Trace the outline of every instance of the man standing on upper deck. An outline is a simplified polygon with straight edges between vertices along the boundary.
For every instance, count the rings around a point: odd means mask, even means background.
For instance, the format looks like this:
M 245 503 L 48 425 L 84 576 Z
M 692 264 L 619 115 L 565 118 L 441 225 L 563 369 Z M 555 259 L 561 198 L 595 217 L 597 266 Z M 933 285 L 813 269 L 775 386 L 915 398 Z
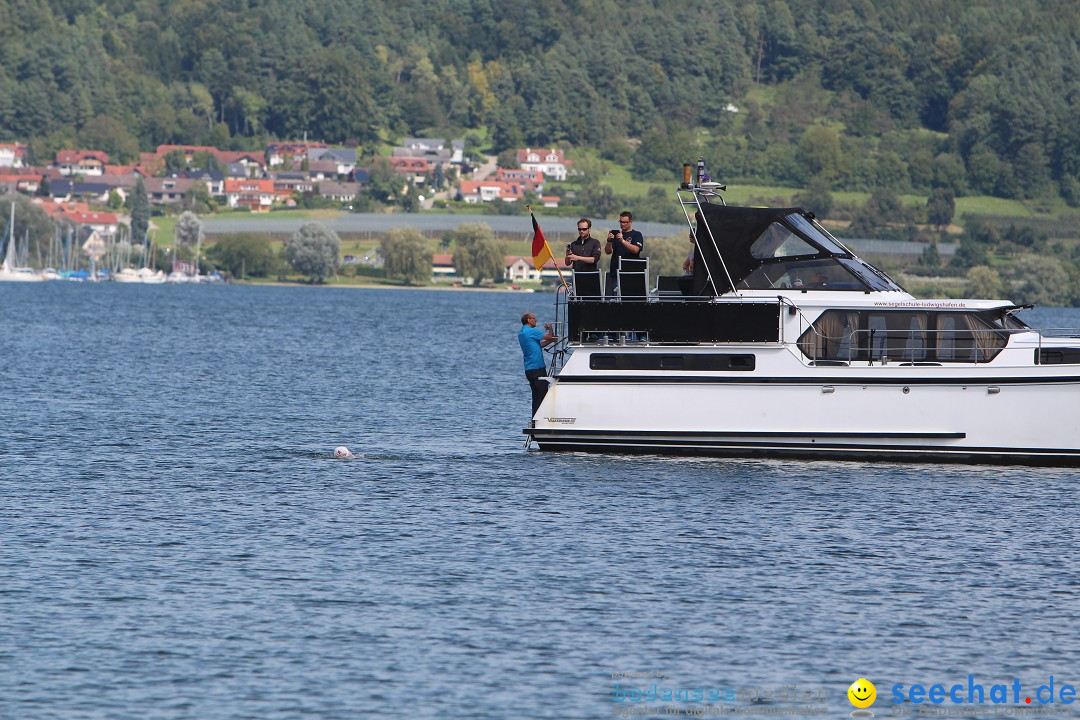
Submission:
M 532 414 L 534 415 L 545 397 L 549 386 L 547 382 L 543 379 L 546 373 L 546 365 L 543 353 L 543 348 L 557 340 L 550 323 L 544 323 L 545 332 L 536 327 L 537 319 L 533 312 L 525 312 L 521 317 L 522 327 L 518 334 L 519 343 L 523 352 L 525 375 L 530 385 L 532 393 Z
M 578 237 L 567 246 L 565 261 L 575 271 L 589 271 L 600 270 L 598 265 L 601 255 L 599 241 L 590 234 L 592 223 L 588 218 L 581 218 L 577 223 Z
M 612 255 L 606 284 L 607 288 L 606 292 L 607 296 L 614 296 L 618 275 L 618 271 L 621 258 L 635 259 L 639 257 L 643 249 L 643 235 L 638 231 L 632 229 L 633 215 L 628 211 L 623 211 L 619 217 L 620 229 L 608 232 L 605 254 Z

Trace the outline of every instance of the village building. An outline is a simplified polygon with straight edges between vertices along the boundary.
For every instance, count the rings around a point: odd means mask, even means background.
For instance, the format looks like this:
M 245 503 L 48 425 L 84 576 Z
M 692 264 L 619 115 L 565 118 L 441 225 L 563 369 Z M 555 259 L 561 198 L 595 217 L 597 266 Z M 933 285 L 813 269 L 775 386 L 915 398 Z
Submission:
M 519 167 L 524 170 L 541 171 L 545 176 L 560 182 L 567 180 L 568 168 L 572 163 L 564 158 L 564 151 L 553 148 L 546 150 L 536 150 L 528 148 L 516 150 L 516 157 Z
M 56 153 L 54 165 L 59 171 L 61 175 L 68 176 L 80 175 L 85 177 L 90 176 L 99 176 L 105 174 L 105 167 L 109 160 L 108 154 L 102 151 L 90 150 L 61 150 Z
M 27 152 L 27 146 L 20 143 L 9 143 L 5 144 L 0 144 L 0 167 L 13 168 L 20 168 L 24 166 L 26 162 Z
M 298 169 L 307 158 L 309 149 L 329 148 L 325 142 L 287 142 L 271 143 L 267 145 L 265 156 L 269 167 L 279 167 L 283 166 L 293 169 Z
M 246 208 L 254 212 L 269 212 L 277 197 L 274 185 L 275 181 L 268 179 L 251 179 L 229 178 L 225 180 L 225 196 L 227 205 L 232 208 Z
M 309 148 L 307 154 L 309 172 L 313 163 L 332 163 L 335 170 L 335 174 L 339 176 L 348 176 L 356 166 L 357 160 L 357 153 L 355 149 L 330 148 Z

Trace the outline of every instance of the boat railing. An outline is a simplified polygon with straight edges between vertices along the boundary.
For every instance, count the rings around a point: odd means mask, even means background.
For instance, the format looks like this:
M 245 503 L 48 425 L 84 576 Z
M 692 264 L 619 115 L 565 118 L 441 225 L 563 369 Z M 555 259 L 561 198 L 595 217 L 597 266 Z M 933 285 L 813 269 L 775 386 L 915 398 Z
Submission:
M 548 374 L 553 377 L 557 377 L 566 361 L 566 356 L 569 350 L 568 327 L 568 299 L 570 295 L 570 288 L 566 283 L 561 283 L 556 287 L 555 316 L 552 326 L 557 339 L 547 350 L 551 353 L 552 357 Z
M 1058 345 L 1049 345 L 1044 347 L 1044 340 L 1048 338 L 1057 339 L 1076 339 L 1080 344 L 1080 328 L 1031 328 L 1037 333 L 1037 341 L 1034 355 L 1036 364 L 1048 364 L 1048 354 L 1061 353 L 1061 358 L 1056 363 L 1068 362 L 1069 364 L 1080 362 L 1080 348 L 1063 348 Z M 1069 353 L 1070 357 L 1066 359 L 1064 354 L 1068 351 L 1074 351 Z
M 702 227 L 695 228 L 695 223 L 691 216 L 691 208 L 697 217 L 705 217 L 701 207 L 703 203 L 709 203 L 713 197 L 719 199 L 720 203 L 726 205 L 726 201 L 718 191 L 727 188 L 717 183 L 707 183 L 705 184 L 685 184 L 676 194 L 685 219 L 693 235 L 695 244 L 699 246 L 704 242 L 708 241 L 713 249 L 714 257 L 718 258 L 727 280 L 727 287 L 736 288 L 719 248 L 719 244 L 708 223 L 703 223 L 706 237 L 702 237 Z M 715 290 L 717 286 L 708 263 L 704 263 L 710 287 Z

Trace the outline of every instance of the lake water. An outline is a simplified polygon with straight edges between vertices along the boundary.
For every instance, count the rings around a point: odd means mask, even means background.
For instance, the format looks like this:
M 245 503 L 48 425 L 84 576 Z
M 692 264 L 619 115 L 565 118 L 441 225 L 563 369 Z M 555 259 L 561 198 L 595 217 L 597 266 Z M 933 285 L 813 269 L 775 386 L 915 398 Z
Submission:
M 529 400 L 515 334 L 526 308 L 550 320 L 552 295 L 426 291 L 0 283 L 0 718 L 597 718 L 644 712 L 742 715 L 809 711 L 848 717 L 847 687 L 861 676 L 877 685 L 877 717 L 957 706 L 891 705 L 892 685 L 977 684 L 1023 684 L 1020 701 L 981 710 L 1018 712 L 1041 684 L 1080 684 L 1080 577 L 1077 470 L 1061 469 L 724 460 L 550 454 L 522 451 Z M 654 692 L 696 688 L 723 698 L 714 702 L 644 702 Z M 1080 326 L 1080 312 L 1060 309 L 1025 316 L 1048 326 Z M 795 703 L 775 690 L 792 685 L 815 700 Z M 339 444 L 363 455 L 349 462 L 330 457 Z M 748 703 L 749 691 L 774 693 L 770 702 Z M 1067 717 L 1076 706 L 1055 702 L 1052 717 Z

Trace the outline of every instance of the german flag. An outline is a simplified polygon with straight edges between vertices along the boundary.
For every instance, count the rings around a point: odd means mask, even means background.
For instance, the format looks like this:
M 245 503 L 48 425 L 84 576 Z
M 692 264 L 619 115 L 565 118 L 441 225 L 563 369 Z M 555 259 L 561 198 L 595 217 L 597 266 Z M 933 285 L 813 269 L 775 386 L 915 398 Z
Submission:
M 539 272 L 548 260 L 554 260 L 553 255 L 544 235 L 534 215 L 530 212 L 534 234 L 532 242 L 532 252 L 534 266 Z

